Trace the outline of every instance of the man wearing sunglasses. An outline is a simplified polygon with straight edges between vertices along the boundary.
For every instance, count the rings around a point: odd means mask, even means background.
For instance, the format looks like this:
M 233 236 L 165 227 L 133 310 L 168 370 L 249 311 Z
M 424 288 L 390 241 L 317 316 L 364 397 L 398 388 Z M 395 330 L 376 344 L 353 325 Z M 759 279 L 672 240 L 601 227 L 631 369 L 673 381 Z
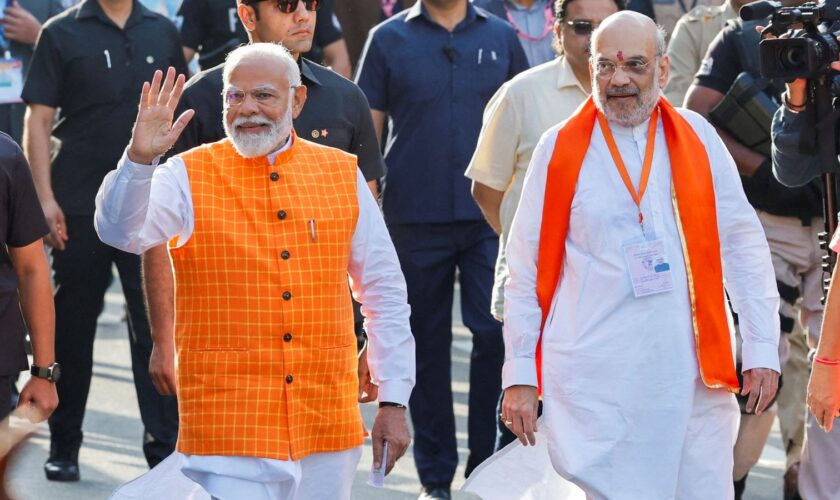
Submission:
M 504 283 L 508 276 L 504 250 L 531 156 L 542 134 L 552 126 L 568 118 L 591 92 L 588 64 L 590 36 L 593 28 L 610 15 L 624 8 L 622 0 L 557 0 L 555 4 L 554 49 L 558 57 L 554 60 L 522 73 L 502 86 L 489 102 L 485 110 L 482 129 L 474 154 L 465 174 L 472 182 L 472 193 L 489 224 L 500 236 L 500 250 L 496 263 L 495 280 L 492 296 L 491 312 L 496 319 L 503 322 Z M 516 438 L 500 422 L 498 450 Z
M 327 69 L 299 56 L 310 49 L 316 24 L 315 10 L 319 8 L 320 0 L 245 0 L 238 5 L 238 16 L 253 43 L 272 42 L 283 44 L 297 61 L 302 75 L 302 80 L 308 91 L 307 103 L 294 122 L 296 131 L 308 140 L 346 151 L 357 156 L 359 168 L 373 193 L 377 193 L 377 180 L 385 172 L 366 98 L 357 86 Z M 143 257 L 144 285 L 155 344 L 150 363 L 150 370 L 156 386 L 162 394 L 175 394 L 174 355 L 174 284 L 168 252 L 164 244 L 147 250 Z M 173 147 L 172 154 L 183 152 L 199 145 L 218 141 L 226 136 L 222 120 L 222 65 L 195 75 L 185 87 L 179 110 L 193 109 L 196 113 Z M 367 354 L 363 353 L 360 359 L 359 376 L 359 398 L 362 403 L 377 399 L 377 387 L 371 380 L 366 361 Z M 356 333 L 361 339 L 363 335 L 363 318 L 357 308 Z
M 763 414 L 774 397 L 778 382 L 778 300 L 770 254 L 761 226 L 743 194 L 734 162 L 712 126 L 699 114 L 673 107 L 660 95 L 669 75 L 664 32 L 642 14 L 626 11 L 609 16 L 593 33 L 591 63 L 593 95 L 569 119 L 546 132 L 535 150 L 506 250 L 510 277 L 505 290 L 505 346 L 503 419 L 525 446 L 545 438 L 554 468 L 592 498 L 625 499 L 703 498 L 732 499 L 733 444 L 738 430 L 738 407 L 733 392 L 748 394 L 747 408 Z M 743 388 L 738 385 L 724 284 L 734 308 L 740 314 L 743 340 Z M 537 429 L 538 386 L 542 388 L 543 419 Z

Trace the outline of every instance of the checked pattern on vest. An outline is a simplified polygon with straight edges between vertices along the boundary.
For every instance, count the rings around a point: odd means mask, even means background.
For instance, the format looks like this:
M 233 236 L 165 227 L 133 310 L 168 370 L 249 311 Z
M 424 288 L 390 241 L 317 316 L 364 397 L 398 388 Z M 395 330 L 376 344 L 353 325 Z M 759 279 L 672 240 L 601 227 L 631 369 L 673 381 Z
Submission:
M 278 155 L 272 167 L 266 157 L 247 159 L 240 157 L 227 139 L 182 153 L 190 181 L 195 217 L 195 231 L 183 247 L 171 249 L 176 278 L 176 338 L 180 416 L 179 451 L 186 454 L 252 456 L 286 460 L 359 446 L 364 440 L 364 428 L 357 402 L 357 366 L 353 314 L 347 284 L 347 268 L 358 212 L 356 157 L 294 137 L 292 148 Z

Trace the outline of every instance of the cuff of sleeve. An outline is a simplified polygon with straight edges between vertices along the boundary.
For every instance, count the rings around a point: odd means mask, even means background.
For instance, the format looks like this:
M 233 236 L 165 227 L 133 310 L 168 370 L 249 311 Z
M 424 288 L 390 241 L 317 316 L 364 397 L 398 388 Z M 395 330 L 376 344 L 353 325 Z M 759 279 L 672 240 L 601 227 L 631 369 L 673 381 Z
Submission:
M 478 169 L 475 165 L 471 163 L 466 170 L 464 176 L 474 181 L 487 186 L 495 190 L 503 192 L 506 191 L 510 183 L 510 178 L 503 180 L 493 176 L 491 173 Z
M 744 343 L 742 347 L 742 373 L 753 368 L 769 368 L 781 374 L 778 350 L 778 346 L 771 343 L 764 342 L 760 343 Z
M 158 166 L 161 160 L 161 156 L 156 157 L 149 165 L 137 163 L 131 160 L 126 149 L 123 154 L 121 162 L 124 166 L 128 167 L 140 174 L 148 174 L 140 176 L 147 177 L 151 177 L 154 171 L 154 167 Z
M 781 118 L 783 123 L 787 126 L 794 124 L 800 119 L 801 113 L 792 110 L 786 105 L 781 106 Z
M 401 380 L 390 380 L 380 382 L 378 393 L 378 400 L 396 403 L 408 406 L 410 396 L 413 386 L 413 384 L 407 381 Z
M 524 385 L 538 387 L 537 378 L 537 371 L 535 358 L 521 357 L 506 360 L 503 366 L 502 377 L 503 389 L 516 385 Z

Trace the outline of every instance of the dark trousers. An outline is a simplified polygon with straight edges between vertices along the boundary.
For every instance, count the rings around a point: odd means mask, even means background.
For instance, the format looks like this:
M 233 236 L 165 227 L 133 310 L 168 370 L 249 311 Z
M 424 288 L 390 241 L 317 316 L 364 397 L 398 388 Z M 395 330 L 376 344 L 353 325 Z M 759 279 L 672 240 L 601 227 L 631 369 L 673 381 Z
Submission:
M 468 435 L 469 455 L 466 474 L 493 453 L 496 433 L 496 407 L 500 391 L 504 349 L 501 324 L 490 315 L 490 297 L 499 239 L 484 221 L 444 224 L 390 225 L 389 230 L 397 251 L 408 289 L 408 301 L 411 307 L 411 328 L 415 338 L 417 364 L 416 383 L 410 399 L 410 410 L 414 428 L 414 457 L 421 484 L 451 484 L 458 462 L 451 380 L 452 309 L 455 276 L 457 270 L 461 287 L 461 306 L 463 322 L 472 334 L 472 352 L 470 360 Z
M 59 405 L 49 420 L 52 448 L 60 454 L 72 454 L 82 443 L 82 424 L 91 381 L 93 360 L 93 345 L 98 317 L 104 309 L 104 296 L 113 279 L 112 264 L 117 266 L 127 306 L 128 325 L 134 382 L 144 429 L 143 450 L 148 464 L 153 467 L 171 453 L 177 440 L 178 424 L 177 403 L 175 397 L 158 395 L 147 372 L 152 343 L 142 295 L 139 256 L 117 250 L 101 242 L 94 230 L 92 216 L 70 216 L 66 220 L 69 237 L 64 251 L 52 251 L 55 284 L 56 336 L 56 357 L 62 368 L 62 375 L 57 385 Z
M 16 377 L 8 376 L 0 376 L 0 421 L 3 421 L 11 412 L 13 410 L 12 405 L 12 384 Z

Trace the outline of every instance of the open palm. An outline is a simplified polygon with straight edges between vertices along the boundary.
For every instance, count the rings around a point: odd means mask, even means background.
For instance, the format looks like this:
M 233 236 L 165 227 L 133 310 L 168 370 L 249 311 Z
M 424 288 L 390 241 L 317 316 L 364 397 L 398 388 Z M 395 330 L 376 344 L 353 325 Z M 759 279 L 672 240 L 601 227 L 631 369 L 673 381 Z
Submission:
M 128 154 L 132 161 L 142 164 L 151 164 L 155 158 L 166 152 L 176 141 L 187 124 L 194 114 L 194 110 L 186 110 L 173 124 L 173 117 L 183 90 L 185 79 L 183 74 L 176 76 L 176 70 L 170 66 L 164 79 L 161 70 L 156 71 L 151 83 L 145 82 L 142 89 L 137 118 L 133 129 L 131 142 L 128 149 Z

